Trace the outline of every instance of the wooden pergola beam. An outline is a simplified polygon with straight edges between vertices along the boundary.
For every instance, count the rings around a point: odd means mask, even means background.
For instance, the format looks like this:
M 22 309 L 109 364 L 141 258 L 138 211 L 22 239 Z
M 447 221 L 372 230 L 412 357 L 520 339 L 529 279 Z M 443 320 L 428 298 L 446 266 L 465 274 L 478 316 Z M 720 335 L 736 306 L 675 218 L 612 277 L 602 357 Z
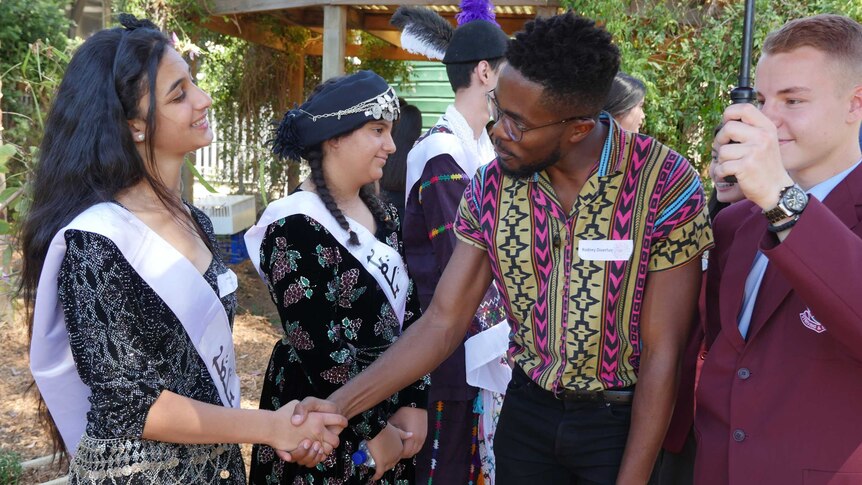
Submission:
M 387 12 L 383 13 L 365 13 L 363 21 L 362 29 L 368 31 L 399 31 L 395 26 L 391 25 L 390 20 L 393 12 Z M 516 17 L 497 15 L 496 20 L 503 31 L 510 35 L 515 33 L 523 28 L 524 21 L 524 17 Z M 448 21 L 454 26 L 456 25 L 455 14 L 440 13 L 442 17 Z
M 324 78 L 339 74 L 344 56 L 368 57 L 361 47 L 348 44 L 346 29 L 361 30 L 388 43 L 391 47 L 375 50 L 372 57 L 395 60 L 423 60 L 427 59 L 402 51 L 400 43 L 400 31 L 390 24 L 391 16 L 399 5 L 432 5 L 440 8 L 438 13 L 455 26 L 456 5 L 441 5 L 438 0 L 400 0 L 399 4 L 393 5 L 377 0 L 213 0 L 213 17 L 203 22 L 203 26 L 217 32 L 237 37 L 278 50 L 297 49 L 294 45 L 287 46 L 268 26 L 271 21 L 306 28 L 320 37 L 306 46 L 303 53 L 307 55 L 324 56 Z M 514 7 L 499 9 L 496 18 L 503 31 L 510 35 L 522 29 L 525 22 L 532 17 L 532 12 L 543 16 L 555 14 L 559 8 L 559 0 L 495 0 L 496 7 Z M 328 48 L 324 50 L 320 38 L 326 38 Z M 263 22 L 261 17 L 269 17 L 269 22 Z
M 291 25 L 304 27 L 313 32 L 323 35 L 324 31 L 323 24 L 323 11 L 318 9 L 306 8 L 307 9 L 285 10 L 274 12 L 271 14 Z M 401 47 L 400 42 L 400 34 L 393 26 L 388 25 L 383 29 L 371 29 L 366 27 L 366 13 L 355 9 L 347 9 L 347 29 L 362 30 L 396 47 Z
M 222 18 L 210 18 L 201 22 L 200 25 L 205 28 L 215 32 L 239 38 L 283 52 L 288 52 L 296 49 L 294 45 L 286 44 L 282 39 L 263 28 L 250 21 L 236 19 L 226 20 Z
M 268 32 L 262 27 L 256 23 L 248 20 L 235 20 L 227 22 L 220 18 L 211 18 L 201 23 L 201 26 L 215 32 L 236 37 L 283 52 L 296 51 L 296 45 L 287 44 L 279 37 Z M 370 57 L 393 60 L 428 60 L 424 57 L 409 53 L 397 47 L 393 46 L 379 49 Z M 319 38 L 309 42 L 302 51 L 304 55 L 323 56 L 323 40 Z M 344 51 L 344 56 L 368 57 L 359 45 L 347 44 Z
M 213 15 L 220 15 L 237 14 L 309 7 L 320 7 L 326 5 L 342 5 L 346 6 L 363 5 L 380 5 L 386 3 L 377 0 L 254 0 L 213 0 L 212 11 Z M 544 6 L 559 7 L 559 0 L 497 0 L 493 2 L 497 6 L 529 6 L 540 7 Z M 397 5 L 440 5 L 439 0 L 400 0 Z M 458 1 L 452 4 L 457 5 Z
M 423 61 L 427 61 L 428 58 L 410 53 L 394 46 L 376 49 L 373 55 L 368 55 L 363 51 L 362 46 L 348 43 L 345 47 L 345 56 L 350 56 L 375 59 L 400 60 L 408 61 L 412 60 Z M 304 55 L 320 56 L 324 55 L 323 42 L 316 40 L 307 44 L 304 51 Z

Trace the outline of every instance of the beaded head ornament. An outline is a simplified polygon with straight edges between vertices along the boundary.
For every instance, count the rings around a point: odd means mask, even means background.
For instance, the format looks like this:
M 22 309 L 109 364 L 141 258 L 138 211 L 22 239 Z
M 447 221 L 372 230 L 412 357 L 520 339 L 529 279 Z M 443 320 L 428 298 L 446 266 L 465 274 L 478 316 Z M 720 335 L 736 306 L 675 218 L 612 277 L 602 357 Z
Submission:
M 322 142 L 352 131 L 370 121 L 379 120 L 394 121 L 398 117 L 400 110 L 398 98 L 393 88 L 389 86 L 383 78 L 371 71 L 360 71 L 354 74 L 340 78 L 327 84 L 310 99 L 298 107 L 287 112 L 277 128 L 272 144 L 272 151 L 281 158 L 299 160 L 303 155 L 305 150 Z

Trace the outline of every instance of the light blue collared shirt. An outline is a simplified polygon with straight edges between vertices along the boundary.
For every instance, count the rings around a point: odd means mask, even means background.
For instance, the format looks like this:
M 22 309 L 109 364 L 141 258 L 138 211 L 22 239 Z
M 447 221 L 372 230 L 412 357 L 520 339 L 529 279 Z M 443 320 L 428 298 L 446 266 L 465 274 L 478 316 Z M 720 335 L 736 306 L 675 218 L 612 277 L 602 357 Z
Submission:
M 749 329 L 758 291 L 766 271 L 768 263 L 768 259 L 762 252 L 758 251 L 756 255 L 751 269 L 745 283 L 743 302 L 742 309 L 738 317 L 738 327 L 741 334 L 745 340 Z M 862 160 L 856 162 L 853 166 L 818 184 L 807 191 L 808 194 L 817 198 L 818 200 L 823 201 L 836 186 L 845 179 L 847 175 L 855 169 L 862 161 Z

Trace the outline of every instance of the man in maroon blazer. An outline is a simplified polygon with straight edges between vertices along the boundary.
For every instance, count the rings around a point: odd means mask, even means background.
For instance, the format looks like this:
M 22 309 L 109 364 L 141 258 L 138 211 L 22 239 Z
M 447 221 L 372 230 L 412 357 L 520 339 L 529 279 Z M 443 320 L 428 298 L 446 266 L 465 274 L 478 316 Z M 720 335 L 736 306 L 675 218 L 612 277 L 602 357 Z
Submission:
M 735 176 L 747 199 L 724 210 L 715 220 L 715 244 L 708 270 L 706 343 L 709 349 L 699 382 L 696 427 L 699 444 L 695 478 L 698 485 L 736 484 L 862 484 L 862 223 L 862 155 L 857 137 L 862 119 L 862 25 L 846 17 L 823 15 L 793 21 L 768 36 L 756 70 L 758 105 L 733 105 L 724 112 L 725 125 L 716 138 L 719 177 Z

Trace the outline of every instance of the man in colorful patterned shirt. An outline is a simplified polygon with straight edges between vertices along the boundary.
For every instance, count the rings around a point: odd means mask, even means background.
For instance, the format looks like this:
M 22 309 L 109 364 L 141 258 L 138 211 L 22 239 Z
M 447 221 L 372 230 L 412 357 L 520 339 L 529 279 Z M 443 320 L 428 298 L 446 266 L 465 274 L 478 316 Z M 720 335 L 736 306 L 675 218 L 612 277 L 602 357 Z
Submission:
M 701 280 L 700 254 L 711 245 L 703 192 L 696 173 L 680 155 L 646 136 L 625 132 L 600 111 L 619 65 L 619 53 L 607 32 L 571 13 L 533 20 L 511 43 L 491 101 L 498 116 L 492 133 L 499 159 L 478 172 L 464 195 L 456 224 L 459 242 L 425 315 L 368 370 L 329 397 L 337 410 L 351 417 L 422 374 L 454 350 L 493 275 L 502 293 L 512 327 L 512 353 L 517 367 L 507 392 L 496 436 L 497 481 L 499 485 L 545 483 L 646 484 L 666 432 L 675 397 L 679 362 L 691 325 Z M 318 402 L 302 408 L 321 408 Z

